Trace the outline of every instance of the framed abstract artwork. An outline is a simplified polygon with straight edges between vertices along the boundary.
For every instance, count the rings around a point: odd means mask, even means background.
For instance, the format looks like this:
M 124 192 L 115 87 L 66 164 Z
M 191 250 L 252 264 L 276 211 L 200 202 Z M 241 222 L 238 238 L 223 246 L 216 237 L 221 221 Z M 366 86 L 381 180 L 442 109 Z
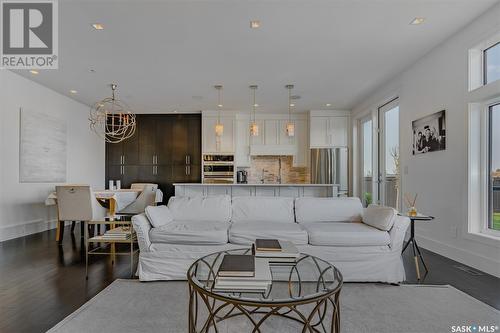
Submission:
M 19 181 L 23 183 L 49 183 L 66 182 L 67 128 L 65 121 L 45 114 L 25 110 L 20 108 L 20 122 Z

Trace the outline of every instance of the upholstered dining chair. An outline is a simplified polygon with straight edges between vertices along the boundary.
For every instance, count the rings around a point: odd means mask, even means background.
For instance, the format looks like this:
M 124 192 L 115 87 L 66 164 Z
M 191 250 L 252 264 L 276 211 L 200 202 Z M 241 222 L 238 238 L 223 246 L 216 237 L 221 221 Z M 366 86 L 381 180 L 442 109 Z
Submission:
M 100 205 L 89 185 L 66 185 L 62 186 L 56 186 L 58 215 L 59 243 L 61 243 L 64 235 L 64 225 L 65 221 L 72 221 L 73 224 L 75 221 L 80 221 L 81 225 L 81 238 L 84 234 L 84 226 L 86 221 L 101 220 L 107 216 L 107 210 Z M 72 232 L 74 228 L 74 224 L 72 226 Z
M 131 189 L 143 190 L 139 195 L 136 200 L 118 212 L 118 214 L 128 214 L 133 215 L 140 214 L 144 212 L 147 206 L 151 206 L 156 204 L 156 193 L 158 189 L 158 184 L 142 183 L 135 183 L 131 185 Z

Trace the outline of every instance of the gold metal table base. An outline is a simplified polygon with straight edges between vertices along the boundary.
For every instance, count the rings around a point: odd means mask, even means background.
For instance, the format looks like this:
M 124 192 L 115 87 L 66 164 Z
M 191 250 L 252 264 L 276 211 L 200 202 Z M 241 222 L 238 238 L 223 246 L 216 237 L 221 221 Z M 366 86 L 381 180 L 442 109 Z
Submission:
M 236 301 L 220 301 L 206 293 L 201 289 L 189 284 L 189 333 L 215 332 L 219 332 L 219 324 L 225 320 L 240 316 L 245 317 L 251 325 L 251 332 L 262 332 L 262 326 L 267 319 L 276 316 L 297 322 L 302 326 L 302 332 L 309 332 L 314 333 L 325 332 L 340 333 L 340 307 L 339 300 L 340 290 L 332 295 L 323 297 L 319 299 L 302 302 L 298 301 L 279 304 L 248 303 L 242 304 Z M 301 309 L 309 304 L 313 304 L 312 309 Z M 331 317 L 330 325 L 324 322 L 327 317 Z M 201 309 L 206 313 L 204 317 L 201 313 Z

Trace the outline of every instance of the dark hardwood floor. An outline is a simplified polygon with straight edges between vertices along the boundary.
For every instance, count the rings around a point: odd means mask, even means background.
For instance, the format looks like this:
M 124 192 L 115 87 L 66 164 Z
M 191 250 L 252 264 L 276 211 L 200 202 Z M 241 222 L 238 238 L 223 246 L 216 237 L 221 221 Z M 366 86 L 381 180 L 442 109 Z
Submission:
M 107 256 L 95 256 L 89 269 L 89 280 L 85 281 L 85 263 L 82 255 L 79 228 L 75 229 L 75 237 L 69 237 L 69 229 L 67 227 L 63 245 L 59 247 L 55 241 L 55 231 L 53 230 L 0 243 L 0 333 L 21 332 L 44 332 L 78 308 L 117 278 L 130 278 L 129 256 L 117 257 L 117 262 L 113 265 Z M 449 284 L 500 310 L 500 279 L 487 274 L 482 273 L 424 249 L 423 254 L 428 265 L 430 272 L 421 283 L 428 284 Z M 415 278 L 414 262 L 408 250 L 404 256 L 406 270 L 409 283 L 419 283 Z
M 447 284 L 452 286 L 495 308 L 500 310 L 500 278 L 491 275 L 477 270 L 469 266 L 464 265 L 455 261 L 430 251 L 420 248 L 425 261 L 429 269 L 429 273 L 419 281 L 416 278 L 415 266 L 413 256 L 411 249 L 407 249 L 403 255 L 405 269 L 407 279 L 406 283 L 413 284 L 417 283 L 424 284 L 436 284 L 438 285 Z M 420 266 L 421 275 L 424 273 L 422 266 Z
M 128 256 L 117 256 L 117 260 L 113 266 L 108 256 L 93 256 L 89 270 L 89 279 L 85 280 L 85 259 L 79 232 L 79 228 L 75 228 L 75 236 L 71 237 L 67 226 L 62 247 L 56 243 L 54 230 L 36 234 L 0 243 L 0 332 L 5 333 L 16 332 L 44 332 L 60 321 L 102 290 L 117 278 L 130 278 L 130 262 Z

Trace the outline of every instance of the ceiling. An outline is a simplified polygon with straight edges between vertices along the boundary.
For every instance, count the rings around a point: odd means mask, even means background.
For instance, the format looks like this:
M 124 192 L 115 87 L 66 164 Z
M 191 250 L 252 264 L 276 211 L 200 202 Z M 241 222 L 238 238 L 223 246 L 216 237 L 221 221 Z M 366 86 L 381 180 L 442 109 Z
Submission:
M 110 95 L 109 82 L 118 83 L 118 95 L 138 113 L 189 112 L 216 108 L 217 96 L 214 84 L 224 84 L 223 98 L 225 110 L 251 110 L 250 84 L 258 84 L 257 101 L 261 112 L 287 112 L 287 92 L 284 86 L 290 83 L 296 84 L 293 93 L 302 96 L 296 103 L 295 112 L 313 109 L 350 109 L 380 85 L 406 68 L 447 38 L 499 1 L 495 0 L 305 0 L 275 0 L 271 1 L 225 0 L 174 1 L 62 0 L 59 4 L 59 69 L 42 71 L 37 76 L 23 70 L 18 73 L 88 105 Z M 409 25 L 415 17 L 425 17 L 424 25 Z M 260 29 L 250 29 L 250 20 L 261 20 Z M 93 22 L 104 24 L 104 30 L 97 31 L 92 26 Z

